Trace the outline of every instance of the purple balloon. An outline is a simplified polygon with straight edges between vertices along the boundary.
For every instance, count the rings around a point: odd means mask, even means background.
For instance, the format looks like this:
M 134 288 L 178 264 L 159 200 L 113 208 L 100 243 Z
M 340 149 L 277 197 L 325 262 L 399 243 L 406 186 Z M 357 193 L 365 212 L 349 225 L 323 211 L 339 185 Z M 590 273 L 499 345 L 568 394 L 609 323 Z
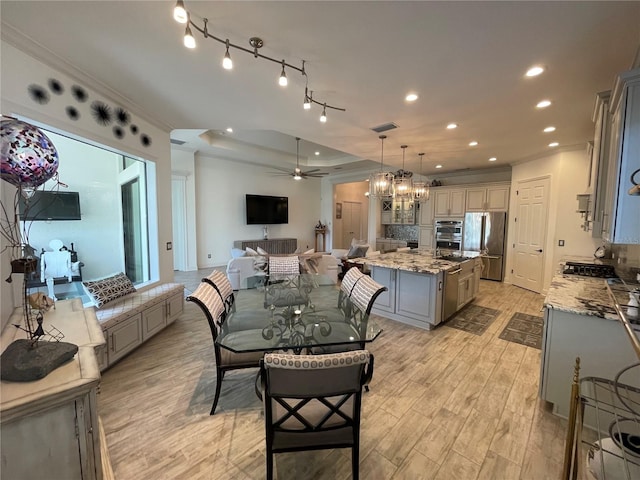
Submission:
M 37 187 L 53 177 L 58 168 L 59 162 L 57 150 L 51 141 L 41 130 L 30 124 L 14 119 L 0 121 L 1 145 L 0 153 L 1 167 L 1 178 L 19 188 L 30 187 Z

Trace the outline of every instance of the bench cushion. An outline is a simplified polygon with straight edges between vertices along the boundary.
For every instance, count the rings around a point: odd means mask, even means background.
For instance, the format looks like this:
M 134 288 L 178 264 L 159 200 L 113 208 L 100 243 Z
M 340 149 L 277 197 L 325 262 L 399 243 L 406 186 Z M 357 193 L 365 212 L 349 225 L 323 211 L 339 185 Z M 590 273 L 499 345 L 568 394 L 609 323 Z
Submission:
M 96 310 L 96 316 L 103 330 L 116 325 L 132 317 L 154 305 L 163 302 L 168 298 L 178 293 L 184 294 L 184 285 L 179 283 L 164 283 L 148 290 L 136 292 L 127 296 L 112 302 Z

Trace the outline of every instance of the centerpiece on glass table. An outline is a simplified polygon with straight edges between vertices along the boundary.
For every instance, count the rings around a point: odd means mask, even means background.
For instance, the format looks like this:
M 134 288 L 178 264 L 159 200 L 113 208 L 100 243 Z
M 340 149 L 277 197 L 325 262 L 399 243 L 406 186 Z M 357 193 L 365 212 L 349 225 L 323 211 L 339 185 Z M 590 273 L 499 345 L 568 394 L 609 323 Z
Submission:
M 28 296 L 27 277 L 35 271 L 38 262 L 34 249 L 30 247 L 28 238 L 30 222 L 20 220 L 19 207 L 22 198 L 26 210 L 30 208 L 30 200 L 38 188 L 44 188 L 45 181 L 54 178 L 57 186 L 62 185 L 57 179 L 57 171 L 59 163 L 57 150 L 49 138 L 35 126 L 10 117 L 3 117 L 0 127 L 2 141 L 0 153 L 2 179 L 16 188 L 12 205 L 5 205 L 3 191 L 1 200 L 2 212 L 0 219 L 1 246 L 0 255 L 9 252 L 11 273 L 5 282 L 12 283 L 12 274 L 23 274 L 22 295 L 23 323 L 13 325 L 26 333 L 27 338 L 14 340 L 0 356 L 0 379 L 20 382 L 38 380 L 73 358 L 78 350 L 76 345 L 60 341 L 65 336 L 52 325 L 47 332 L 43 326 L 44 315 L 54 302 L 41 295 Z

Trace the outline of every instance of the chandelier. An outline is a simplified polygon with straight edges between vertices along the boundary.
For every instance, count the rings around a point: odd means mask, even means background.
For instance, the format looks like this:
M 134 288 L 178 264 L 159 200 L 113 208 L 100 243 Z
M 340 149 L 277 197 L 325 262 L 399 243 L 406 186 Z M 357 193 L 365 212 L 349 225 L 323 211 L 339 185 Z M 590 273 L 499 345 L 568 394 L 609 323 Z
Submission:
M 405 200 L 412 201 L 414 196 L 412 177 L 413 173 L 404 169 L 405 163 L 405 152 L 408 145 L 401 145 L 403 156 L 402 168 L 395 173 L 394 180 L 394 198 L 397 200 Z
M 381 153 L 380 172 L 371 175 L 369 181 L 369 194 L 370 198 L 392 198 L 394 191 L 394 174 L 390 172 L 384 172 L 383 170 L 384 166 L 383 161 L 384 143 L 384 139 L 387 139 L 386 135 L 380 135 L 379 137 L 381 141 Z
M 424 177 L 422 175 L 422 160 L 425 153 L 419 153 L 420 161 L 420 174 L 423 180 L 415 181 L 413 183 L 413 192 L 414 200 L 420 202 L 424 202 L 429 199 L 430 189 L 428 183 L 424 181 Z
M 235 49 L 252 55 L 257 59 L 267 60 L 281 66 L 280 75 L 277 82 L 281 87 L 285 87 L 289 84 L 285 69 L 297 71 L 305 78 L 305 86 L 303 108 L 308 111 L 313 104 L 323 107 L 319 119 L 324 124 L 327 120 L 327 108 L 339 111 L 346 111 L 346 109 L 331 105 L 324 101 L 319 100 L 313 97 L 313 91 L 308 89 L 308 82 L 309 78 L 305 69 L 305 63 L 304 59 L 300 68 L 289 63 L 285 59 L 279 60 L 260 53 L 259 49 L 264 46 L 264 41 L 258 37 L 250 37 L 249 42 L 251 49 L 232 43 L 227 39 L 219 38 L 208 31 L 208 19 L 199 16 L 191 11 L 187 11 L 184 4 L 184 0 L 177 0 L 173 15 L 174 19 L 179 23 L 186 24 L 183 40 L 185 47 L 192 49 L 196 48 L 196 41 L 191 30 L 191 26 L 206 39 L 214 40 L 225 46 L 225 52 L 222 62 L 222 67 L 227 70 L 233 69 L 233 62 L 230 53 L 230 49 Z M 192 17 L 198 17 L 203 25 L 196 24 Z

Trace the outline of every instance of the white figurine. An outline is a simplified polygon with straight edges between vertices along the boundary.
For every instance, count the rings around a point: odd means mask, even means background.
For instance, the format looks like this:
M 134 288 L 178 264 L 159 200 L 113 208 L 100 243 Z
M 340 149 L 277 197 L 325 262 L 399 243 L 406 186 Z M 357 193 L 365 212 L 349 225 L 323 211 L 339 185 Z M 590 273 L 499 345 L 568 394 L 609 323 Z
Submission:
M 68 281 L 72 282 L 71 259 L 71 253 L 67 250 L 61 250 L 63 243 L 60 239 L 54 239 L 48 244 L 52 251 L 42 253 L 41 258 L 41 281 L 46 282 L 48 290 L 48 296 L 57 302 L 54 292 L 54 279 L 63 277 L 67 277 Z

